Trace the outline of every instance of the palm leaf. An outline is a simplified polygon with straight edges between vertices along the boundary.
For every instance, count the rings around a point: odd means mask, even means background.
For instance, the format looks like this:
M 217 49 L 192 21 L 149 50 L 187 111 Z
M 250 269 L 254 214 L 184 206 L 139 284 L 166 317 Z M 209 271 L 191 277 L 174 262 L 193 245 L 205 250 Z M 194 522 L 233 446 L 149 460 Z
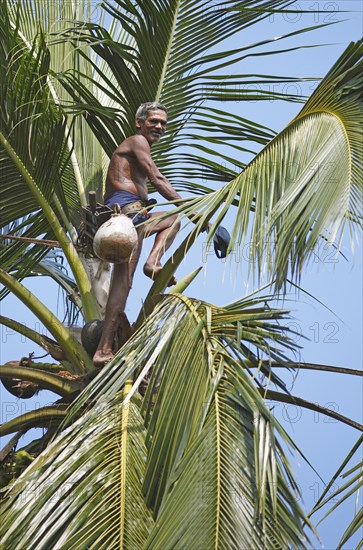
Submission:
M 283 329 L 276 322 L 281 312 L 274 311 L 275 318 L 271 325 L 264 318 L 265 312 L 257 307 L 253 310 L 241 306 L 234 316 L 228 311 L 179 296 L 173 299 L 182 301 L 179 308 L 185 311 L 172 332 L 159 357 L 154 362 L 150 383 L 144 406 L 148 429 L 149 454 L 144 486 L 146 501 L 154 510 L 155 516 L 162 507 L 181 456 L 195 438 L 200 429 L 213 397 L 226 368 L 225 364 L 238 364 L 244 373 L 244 360 L 253 357 L 258 367 L 257 353 L 279 355 L 274 342 L 284 338 L 282 334 Z M 256 407 L 263 406 L 263 400 L 256 399 L 257 393 L 250 382 L 244 389 L 246 401 L 253 403 Z M 225 340 L 232 340 L 233 332 L 236 344 L 229 352 L 225 346 Z M 154 413 L 151 412 L 153 400 L 153 392 L 160 383 Z M 237 348 L 239 352 L 237 363 L 234 359 Z M 281 334 L 275 334 L 272 324 Z M 254 325 L 253 319 L 260 320 Z M 278 381 L 272 373 L 272 379 Z M 171 326 L 171 318 L 167 325 Z M 241 337 L 245 343 L 241 345 Z
M 249 269 L 258 274 L 265 273 L 269 280 L 272 276 L 278 289 L 285 285 L 291 270 L 292 276 L 299 279 L 303 266 L 310 260 L 322 238 L 328 246 L 336 242 L 337 254 L 345 226 L 362 228 L 362 149 L 360 145 L 362 120 L 362 57 L 363 45 L 361 40 L 349 46 L 315 91 L 298 116 L 260 152 L 241 174 L 225 187 L 202 199 L 194 199 L 190 204 L 175 210 L 187 215 L 197 209 L 204 215 L 199 223 L 201 230 L 208 212 L 220 206 L 216 221 L 208 235 L 208 240 L 210 244 L 218 225 L 226 215 L 231 205 L 237 203 L 229 250 L 242 251 L 248 239 L 250 256 Z M 254 211 L 253 220 L 250 215 L 250 209 Z
M 200 429 L 223 370 L 223 364 L 219 374 L 211 373 L 215 352 L 213 342 L 231 335 L 234 327 L 236 342 L 245 334 L 257 334 L 250 342 L 264 353 L 269 353 L 268 339 L 284 341 L 284 327 L 276 326 L 281 332 L 280 339 L 267 321 L 265 335 L 261 327 L 264 323 L 264 312 L 257 307 L 253 317 L 260 319 L 260 327 L 253 327 L 252 313 L 240 306 L 239 316 L 236 305 L 233 319 L 230 312 L 178 296 L 171 295 L 162 299 L 138 331 L 97 379 L 90 384 L 75 405 L 75 412 L 90 400 L 97 398 L 101 388 L 106 399 L 111 399 L 130 375 L 143 366 L 135 384 L 139 384 L 152 365 L 152 375 L 143 408 L 148 428 L 147 441 L 150 445 L 144 488 L 147 503 L 157 512 L 168 492 L 174 471 L 188 443 L 193 440 Z M 257 394 L 252 385 L 245 388 L 250 403 L 255 403 Z M 239 354 L 249 358 L 254 354 L 244 346 Z M 159 391 L 154 411 L 154 392 L 157 387 Z M 279 355 L 277 351 L 272 343 L 270 352 Z M 257 398 L 257 402 L 264 408 L 263 401 Z M 234 362 L 233 358 L 228 354 L 228 360 Z M 276 320 L 280 313 L 275 312 Z M 268 318 L 272 312 L 268 309 Z
M 284 388 L 283 384 L 270 366 L 272 362 L 271 356 L 277 358 L 279 364 L 286 365 L 287 361 L 284 351 L 285 345 L 293 351 L 298 347 L 289 336 L 290 328 L 280 322 L 288 317 L 288 311 L 269 307 L 266 303 L 273 297 L 247 297 L 222 308 L 180 295 L 170 294 L 150 298 L 148 311 L 144 311 L 145 319 L 141 319 L 134 325 L 137 329 L 97 378 L 91 382 L 74 405 L 74 414 L 80 411 L 89 401 L 94 401 L 100 393 L 108 399 L 112 399 L 128 379 L 138 372 L 138 384 L 153 366 L 153 372 L 157 371 L 155 363 L 163 370 L 166 361 L 172 363 L 172 359 L 167 357 L 168 346 L 174 346 L 173 339 L 179 338 L 175 344 L 176 353 L 185 348 L 184 340 L 195 337 L 189 351 L 191 361 L 193 361 L 193 345 L 203 346 L 209 334 L 205 332 L 206 320 L 210 337 L 217 338 L 224 343 L 228 340 L 233 357 L 243 362 L 247 370 L 252 371 L 251 366 L 258 370 L 253 377 L 257 379 L 260 369 L 275 383 Z M 262 363 L 267 357 L 271 358 L 269 364 Z M 190 328 L 196 322 L 195 330 Z M 184 322 L 186 328 L 182 330 Z
M 83 548 L 142 548 L 153 524 L 151 516 L 143 502 L 141 488 L 146 457 L 145 432 L 139 410 L 139 401 L 135 400 L 123 407 L 120 396 L 88 412 L 57 439 L 27 471 L 27 484 L 29 497 L 35 489 L 38 495 L 35 503 L 33 498 L 23 500 L 19 494 L 6 507 L 8 520 L 1 527 L 4 544 L 13 546 L 25 544 L 29 547 L 78 549 Z M 22 535 L 15 527 L 14 520 L 25 529 Z M 49 498 L 54 489 L 60 498 Z M 29 516 L 29 504 L 33 510 Z
M 33 215 L 31 216 L 24 231 L 18 224 L 9 234 L 16 239 L 1 240 L 0 247 L 0 255 L 2 268 L 13 275 L 17 280 L 21 281 L 24 277 L 28 276 L 35 267 L 44 259 L 49 250 L 45 247 L 37 244 L 29 247 L 29 242 L 22 240 L 18 241 L 18 237 L 32 240 L 37 239 L 39 234 L 48 236 L 46 232 L 48 224 L 44 217 L 41 221 L 36 213 L 34 216 L 38 218 L 32 226 Z M 7 289 L 3 288 L 0 293 L 1 300 L 8 293 Z
M 19 42 L 17 31 L 12 31 L 5 9 L 2 13 L 2 26 L 1 37 L 3 45 L 0 52 L 4 57 L 1 68 L 4 78 L 1 86 L 8 87 L 5 104 L 1 110 L 2 130 L 0 134 L 0 158 L 6 174 L 6 179 L 2 189 L 3 225 L 7 224 L 20 216 L 33 215 L 31 234 L 38 220 L 47 220 L 47 231 L 50 236 L 55 235 L 62 247 L 75 276 L 82 297 L 86 316 L 90 319 L 98 317 L 98 311 L 90 289 L 90 283 L 84 270 L 60 220 L 67 219 L 68 204 L 70 196 L 66 199 L 62 186 L 55 185 L 61 180 L 69 159 L 65 134 L 65 121 L 60 111 L 55 106 L 50 96 L 46 81 L 49 67 L 49 52 L 45 46 L 42 36 L 34 42 L 34 52 L 30 51 Z M 45 252 L 35 245 L 30 252 L 30 261 L 27 268 L 23 264 L 18 275 L 24 277 L 28 271 Z M 24 250 L 5 247 L 6 267 L 12 266 Z M 39 229 L 43 229 L 45 222 L 41 222 Z M 18 195 L 14 202 L 14 193 Z
M 172 488 L 163 505 L 146 548 L 224 548 L 239 549 L 283 547 L 288 544 L 295 548 L 305 547 L 307 542 L 302 529 L 303 514 L 295 504 L 293 493 L 287 490 L 270 426 L 266 419 L 256 411 L 252 413 L 250 396 L 245 402 L 244 382 L 236 383 L 236 371 L 222 361 L 224 374 L 199 436 L 188 449 L 181 461 L 172 479 Z
M 0 282 L 5 286 L 16 296 L 31 310 L 50 332 L 57 342 L 62 348 L 67 358 L 71 363 L 75 372 L 80 373 L 93 370 L 93 365 L 82 346 L 73 338 L 69 332 L 51 311 L 34 295 L 13 277 L 0 268 Z
M 320 509 L 325 506 L 335 502 L 325 514 L 319 523 L 321 522 L 351 496 L 356 494 L 357 500 L 363 484 L 362 472 L 363 464 L 361 460 L 353 467 L 344 472 L 344 470 L 362 446 L 363 440 L 363 435 L 361 435 L 356 442 L 325 488 L 323 493 L 314 507 L 310 514 L 311 515 L 315 513 Z M 346 529 L 342 536 L 337 548 L 340 550 L 349 540 L 363 525 L 363 510 L 361 508 L 356 510 L 355 516 Z M 337 490 L 332 491 L 332 488 L 339 476 L 344 477 L 352 476 L 354 474 L 350 479 Z
M 49 203 L 53 202 L 52 197 L 57 181 L 61 180 L 68 160 L 68 154 L 65 141 L 65 126 L 60 112 L 54 108 L 46 83 L 49 66 L 49 50 L 45 47 L 44 38 L 40 34 L 33 42 L 30 50 L 22 44 L 18 37 L 17 30 L 12 28 L 5 8 L 2 12 L 1 52 L 2 100 L 1 118 L 2 134 L 5 140 L 16 146 L 17 154 L 34 178 L 42 187 L 42 192 Z M 40 209 L 39 205 L 27 186 L 23 184 L 23 175 L 9 158 L 2 139 L 1 161 L 5 176 L 2 191 L 3 225 Z M 68 210 L 62 187 L 58 186 L 58 197 L 64 211 Z M 18 201 L 13 201 L 15 193 Z
M 63 72 L 77 70 L 87 75 L 92 74 L 92 67 L 89 61 L 72 48 L 71 44 L 66 41 L 59 41 L 55 37 L 65 29 L 72 20 L 90 20 L 94 10 L 94 6 L 90 0 L 84 0 L 76 4 L 59 0 L 48 2 L 36 2 L 31 9 L 25 4 L 18 0 L 10 0 L 7 5 L 10 20 L 13 26 L 17 28 L 19 38 L 29 47 L 41 27 L 50 50 L 50 72 Z M 67 180 L 72 183 L 69 191 L 76 194 L 82 205 L 86 204 L 86 189 L 96 189 L 102 186 L 102 151 L 98 145 L 97 138 L 90 132 L 86 123 L 81 117 L 76 120 L 70 119 L 71 134 L 67 136 L 67 146 L 71 155 L 69 168 L 73 173 L 73 179 Z M 48 77 L 47 82 L 48 87 L 54 101 L 57 105 L 70 105 L 71 98 L 64 89 L 58 86 L 54 80 Z M 79 212 L 72 210 L 71 215 L 75 225 Z
M 267 546 L 289 541 L 297 547 L 304 539 L 302 526 L 305 519 L 290 488 L 294 486 L 286 458 L 273 434 L 275 427 L 286 440 L 283 430 L 277 426 L 242 362 L 226 352 L 221 336 L 223 324 L 230 338 L 235 323 L 236 342 L 245 328 L 250 334 L 257 332 L 253 347 L 268 354 L 269 318 L 264 339 L 260 339 L 260 327 L 253 327 L 251 312 L 245 312 L 242 306 L 225 310 L 178 295 L 172 294 L 158 298 L 158 303 L 143 325 L 121 349 L 114 359 L 84 391 L 75 403 L 64 427 L 73 422 L 31 466 L 13 489 L 13 496 L 6 509 L 2 542 L 16 546 L 19 529 L 27 533 L 27 544 L 46 548 L 119 547 L 126 521 L 144 540 L 124 539 L 124 548 L 160 547 L 156 541 L 175 529 L 188 539 L 189 526 L 193 533 L 201 527 L 198 522 L 204 517 L 205 540 L 236 547 L 237 541 L 265 541 Z M 144 375 L 152 370 L 147 394 L 139 411 L 138 397 L 132 398 Z M 129 436 L 139 441 L 133 454 L 123 463 L 123 450 Z M 175 513 L 179 523 L 173 525 L 168 518 L 169 498 L 175 505 Z M 37 502 L 22 499 L 22 489 L 29 496 L 36 486 L 39 494 Z M 184 485 L 183 497 L 179 497 L 180 483 L 190 471 L 194 472 L 190 483 Z M 136 410 L 135 422 L 123 432 L 123 426 L 132 410 Z M 77 421 L 77 414 L 92 401 L 95 405 Z M 151 506 L 158 521 L 154 532 L 150 512 L 144 512 Z M 201 509 L 200 492 L 204 487 L 207 501 L 206 508 Z M 125 486 L 133 492 L 126 500 L 123 484 L 124 474 L 129 476 Z M 54 480 L 52 492 L 59 496 L 50 499 L 49 480 Z M 271 330 L 272 349 L 279 339 Z M 198 488 L 199 508 L 192 502 Z M 190 515 L 191 506 L 197 511 L 192 524 Z M 232 506 L 234 514 L 226 514 L 227 504 Z M 137 378 L 131 390 L 128 379 Z M 266 322 L 261 310 L 260 323 Z M 141 493 L 147 495 L 144 505 Z M 256 306 L 255 318 L 260 314 Z
M 134 131 L 134 114 L 140 103 L 153 100 L 164 102 L 168 106 L 170 119 L 168 135 L 155 148 L 157 163 L 165 175 L 171 177 L 175 187 L 200 191 L 202 186 L 190 182 L 190 176 L 200 180 L 207 174 L 209 179 L 219 183 L 231 179 L 231 172 L 221 173 L 221 161 L 226 157 L 233 166 L 235 160 L 222 153 L 218 162 L 219 150 L 230 144 L 233 152 L 240 149 L 240 138 L 265 144 L 272 132 L 258 125 L 214 108 L 209 102 L 218 101 L 242 101 L 250 99 L 243 86 L 253 83 L 259 91 L 259 85 L 276 81 L 287 82 L 286 78 L 267 75 L 232 75 L 230 69 L 232 65 L 251 55 L 269 55 L 271 51 L 253 53 L 262 46 L 270 46 L 280 40 L 311 29 L 299 30 L 283 37 L 263 40 L 254 44 L 242 45 L 234 50 L 223 50 L 213 54 L 213 48 L 224 38 L 231 37 L 268 16 L 271 10 L 279 12 L 291 4 L 291 0 L 256 0 L 245 2 L 230 0 L 226 3 L 207 3 L 197 0 L 190 2 L 185 0 L 156 2 L 129 1 L 104 2 L 105 9 L 123 29 L 122 40 L 116 41 L 105 28 L 95 24 L 80 24 L 64 35 L 80 50 L 84 42 L 91 45 L 92 49 L 108 68 L 108 75 L 102 74 L 102 68 L 94 64 L 95 77 L 90 77 L 88 83 L 81 79 L 86 75 L 65 73 L 58 75 L 61 82 L 75 102 L 77 109 L 85 114 L 87 122 L 100 141 L 107 154 L 111 155 L 116 145 Z M 212 134 L 214 165 L 209 155 L 198 155 L 197 147 L 206 143 Z M 299 98 L 268 92 L 263 99 L 276 99 L 295 100 Z M 192 154 L 185 157 L 182 149 L 192 146 Z M 100 90 L 96 97 L 91 88 Z M 184 167 L 184 159 L 188 159 L 188 167 Z

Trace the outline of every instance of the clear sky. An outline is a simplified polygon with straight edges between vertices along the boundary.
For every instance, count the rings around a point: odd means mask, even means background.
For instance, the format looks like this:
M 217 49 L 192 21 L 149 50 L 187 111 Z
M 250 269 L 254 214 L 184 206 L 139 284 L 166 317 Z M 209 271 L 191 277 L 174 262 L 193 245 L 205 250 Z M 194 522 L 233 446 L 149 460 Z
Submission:
M 303 346 L 299 360 L 362 369 L 362 243 L 357 241 L 354 256 L 346 239 L 343 250 L 348 260 L 341 257 L 334 259 L 329 250 L 320 249 L 314 261 L 303 276 L 301 286 L 323 303 L 325 307 L 302 293 L 298 297 L 291 293 L 289 297 L 295 301 L 284 304 L 292 310 L 291 327 L 298 331 L 297 342 Z M 344 22 L 292 38 L 290 42 L 277 43 L 277 49 L 283 45 L 329 44 L 321 48 L 303 49 L 286 54 L 251 59 L 243 62 L 234 72 L 255 73 L 312 77 L 323 77 L 351 40 L 358 40 L 362 35 L 362 6 L 360 0 L 319 1 L 299 0 L 295 3 L 298 9 L 319 10 L 323 13 L 289 14 L 277 14 L 240 36 L 244 44 L 256 42 L 262 38 L 279 36 L 306 26 L 346 19 Z M 314 466 L 324 481 L 328 481 L 357 439 L 359 433 L 319 414 L 290 405 L 274 403 L 276 416 L 304 454 Z M 247 252 L 239 261 L 223 262 L 210 254 L 206 264 L 202 236 L 191 254 L 178 270 L 177 275 L 179 279 L 200 265 L 204 266 L 203 271 L 187 290 L 188 295 L 222 305 L 253 291 L 253 285 L 247 281 Z M 342 375 L 301 371 L 295 380 L 291 375 L 284 376 L 291 393 L 341 413 L 358 421 L 363 422 L 362 397 L 362 379 Z M 279 102 L 243 102 L 228 105 L 228 110 L 241 116 L 255 120 L 279 132 L 300 109 L 302 105 Z M 323 482 L 304 462 L 302 458 L 294 454 L 290 459 L 304 497 L 301 503 L 306 510 L 310 510 L 323 490 Z M 354 510 L 354 502 L 350 501 L 322 524 L 319 529 L 322 545 L 325 549 L 334 550 Z M 1 341 L 1 364 L 29 354 L 42 355 L 44 351 L 2 326 Z M 1 405 L 2 421 L 53 401 L 53 395 L 45 391 L 31 401 L 17 400 L 1 388 Z M 63 319 L 63 301 L 54 283 L 43 278 L 29 280 L 28 287 Z M 1 313 L 39 330 L 39 323 L 16 298 L 9 295 L 1 305 Z M 131 322 L 135 318 L 150 285 L 139 268 L 126 310 Z M 317 84 L 310 82 L 301 87 L 301 93 L 309 95 Z M 354 543 L 344 546 L 346 550 L 355 549 Z M 281 85 L 276 91 L 286 91 L 286 85 Z M 143 251 L 145 257 L 150 244 L 146 244 Z M 339 9 L 350 12 L 337 14 Z M 296 84 L 290 90 L 296 92 Z M 321 547 L 316 540 L 315 548 Z

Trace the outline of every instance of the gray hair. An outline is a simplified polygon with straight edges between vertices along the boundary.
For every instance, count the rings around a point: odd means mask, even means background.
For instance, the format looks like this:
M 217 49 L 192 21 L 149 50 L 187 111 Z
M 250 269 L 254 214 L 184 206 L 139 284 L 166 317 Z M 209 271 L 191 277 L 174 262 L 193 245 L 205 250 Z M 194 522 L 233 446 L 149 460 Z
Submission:
M 167 110 L 165 106 L 162 104 L 155 102 L 149 102 L 140 105 L 136 112 L 135 118 L 140 121 L 143 122 L 146 120 L 147 116 L 150 111 L 161 110 L 165 112 L 167 115 Z

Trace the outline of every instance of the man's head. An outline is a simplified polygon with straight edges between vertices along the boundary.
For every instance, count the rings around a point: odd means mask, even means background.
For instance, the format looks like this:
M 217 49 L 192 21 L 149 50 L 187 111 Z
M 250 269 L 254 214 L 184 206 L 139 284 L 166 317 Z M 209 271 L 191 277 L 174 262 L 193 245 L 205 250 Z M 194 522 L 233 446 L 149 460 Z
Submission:
M 167 116 L 167 110 L 165 106 L 159 103 L 155 102 L 149 102 L 140 105 L 136 112 L 136 121 L 139 120 L 142 122 L 146 120 L 147 116 L 150 111 L 155 111 L 159 110 L 164 111 Z
M 141 104 L 136 113 L 136 132 L 145 136 L 150 145 L 159 141 L 161 137 L 165 132 L 167 120 L 167 111 L 165 106 L 156 102 Z

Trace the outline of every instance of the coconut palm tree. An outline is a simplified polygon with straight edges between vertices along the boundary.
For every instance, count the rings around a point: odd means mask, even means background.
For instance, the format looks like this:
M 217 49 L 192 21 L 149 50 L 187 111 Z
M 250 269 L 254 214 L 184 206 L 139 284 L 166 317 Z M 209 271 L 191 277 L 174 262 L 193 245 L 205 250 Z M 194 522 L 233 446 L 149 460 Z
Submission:
M 268 46 L 269 40 L 221 52 L 221 38 L 234 36 L 276 10 L 288 9 L 291 0 L 254 0 L 218 2 L 152 0 L 136 2 L 103 2 L 104 23 L 85 18 L 69 3 L 35 3 L 31 13 L 19 2 L 1 3 L 2 105 L 1 158 L 5 177 L 2 192 L 4 236 L 0 277 L 5 292 L 15 293 L 49 329 L 50 339 L 10 318 L 1 321 L 42 346 L 57 363 L 35 363 L 31 358 L 1 367 L 1 377 L 13 391 L 25 392 L 30 387 L 51 389 L 61 397 L 60 402 L 21 416 L 2 425 L 2 435 L 15 434 L 2 453 L 5 481 L 18 475 L 31 462 L 8 496 L 1 534 L 4 547 L 55 548 L 212 548 L 307 547 L 311 523 L 297 503 L 296 488 L 284 447 L 295 445 L 268 409 L 269 398 L 315 407 L 289 394 L 276 368 L 296 368 L 291 356 L 297 348 L 286 325 L 289 312 L 272 305 L 291 279 L 296 283 L 321 239 L 339 248 L 345 226 L 360 227 L 362 153 L 360 149 L 362 42 L 351 43 L 294 119 L 280 134 L 212 106 L 214 100 L 232 101 L 246 99 L 245 92 L 235 88 L 236 81 L 249 84 L 257 75 L 228 75 L 225 70 L 244 57 L 256 55 L 257 46 Z M 167 138 L 154 150 L 157 164 L 179 189 L 195 196 L 174 210 L 184 217 L 196 209 L 202 214 L 200 222 L 188 233 L 147 294 L 130 336 L 120 347 L 113 360 L 96 377 L 88 352 L 46 306 L 25 288 L 22 279 L 35 273 L 48 273 L 66 290 L 85 320 L 101 319 L 103 304 L 98 282 L 100 273 L 109 274 L 78 233 L 89 190 L 100 192 L 107 159 L 117 144 L 132 132 L 135 107 L 147 100 L 162 101 L 169 106 L 170 127 Z M 256 276 L 267 272 L 271 285 L 222 308 L 184 294 L 197 269 L 164 295 L 166 284 L 209 221 L 208 246 L 227 213 L 232 214 L 230 251 L 251 241 Z M 17 453 L 12 452 L 23 432 L 36 425 L 47 428 L 45 436 Z M 49 248 L 62 249 L 73 277 L 67 277 L 46 260 Z M 248 165 L 234 158 L 246 149 L 241 139 L 264 147 Z M 258 75 L 258 82 L 288 82 L 294 79 Z M 237 170 L 221 169 L 219 159 L 233 162 Z M 298 100 L 269 91 L 263 98 Z M 358 424 L 333 412 L 324 411 L 358 428 Z M 356 530 L 356 519 L 347 534 Z M 328 168 L 321 174 L 321 162 Z

